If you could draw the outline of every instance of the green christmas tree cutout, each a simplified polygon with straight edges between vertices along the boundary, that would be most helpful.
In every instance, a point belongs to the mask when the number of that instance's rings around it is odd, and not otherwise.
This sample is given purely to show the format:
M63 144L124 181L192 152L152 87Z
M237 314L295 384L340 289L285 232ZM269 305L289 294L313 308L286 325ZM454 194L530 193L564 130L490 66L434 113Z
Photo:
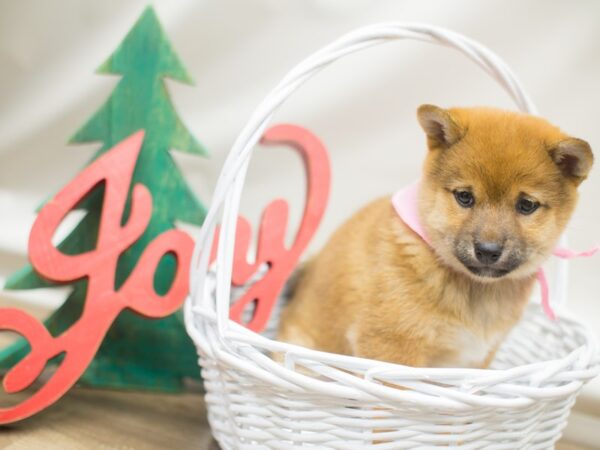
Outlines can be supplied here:
M137 242L120 257L116 279L117 289L128 277L146 246L164 231L173 228L177 220L200 226L207 211L190 190L170 154L170 150L205 156L207 152L184 126L173 107L163 78L170 78L190 85L192 81L173 49L152 8L148 7L117 49L99 69L98 73L117 74L122 77L113 92L97 113L70 139L72 143L102 142L102 146L93 157L92 161L137 130L144 129L146 134L131 184L141 183L151 191L153 202L152 217L147 229ZM181 311L160 320L146 319L130 311L124 311L112 325L94 360L80 380L81 384L101 387L146 389L172 391L181 391L185 377L199 378L196 351L184 328ZM57 247L65 253L74 255L95 247L103 196L102 186L100 186L78 206L86 214L73 230ZM44 322L51 334L59 335L79 318L86 298L87 280L72 284L73 290L63 305ZM32 289L57 285L39 277L29 265L9 277L5 289ZM161 293L168 291L177 263L167 254L159 264L154 281L156 292ZM0 369L9 369L29 351L28 346L23 340L0 352ZM122 222L126 222L129 209L127 204Z

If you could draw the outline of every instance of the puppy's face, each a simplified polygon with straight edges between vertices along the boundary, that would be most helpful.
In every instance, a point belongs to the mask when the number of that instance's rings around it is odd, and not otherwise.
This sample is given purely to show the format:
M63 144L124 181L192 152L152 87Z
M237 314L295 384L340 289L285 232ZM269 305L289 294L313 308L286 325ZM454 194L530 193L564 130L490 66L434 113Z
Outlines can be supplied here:
M425 163L420 202L421 219L435 251L445 264L480 281L492 281L504 278L519 278L532 275L553 250L575 206L577 198L577 187L586 177L592 165L593 156L588 143L564 134L557 128L540 118L522 114L483 108L445 110L431 105L424 105L419 108L418 118L427 135L430 150Z

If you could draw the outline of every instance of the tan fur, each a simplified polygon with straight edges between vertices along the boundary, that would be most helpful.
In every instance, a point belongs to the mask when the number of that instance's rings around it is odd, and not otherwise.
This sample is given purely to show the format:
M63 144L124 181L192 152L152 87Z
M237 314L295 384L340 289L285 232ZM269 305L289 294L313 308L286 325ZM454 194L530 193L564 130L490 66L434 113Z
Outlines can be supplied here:
M491 109L442 109L427 105L419 109L419 119L428 136L429 151L425 162L419 203L421 219L433 246L429 246L398 218L388 197L374 201L358 212L337 230L319 254L307 263L297 284L292 301L283 313L279 336L281 340L321 350L417 366L453 366L484 367L489 364L502 340L519 319L533 287L536 270L550 253L575 207L577 186L586 176L592 163L591 151L585 142L570 138L541 118ZM501 239L513 257L522 261L516 269L498 278L486 278L472 274L456 256L457 251L468 253L474 239ZM516 212L515 202L524 194L543 205L527 217ZM476 197L475 207L468 209L458 206L452 191L469 187Z

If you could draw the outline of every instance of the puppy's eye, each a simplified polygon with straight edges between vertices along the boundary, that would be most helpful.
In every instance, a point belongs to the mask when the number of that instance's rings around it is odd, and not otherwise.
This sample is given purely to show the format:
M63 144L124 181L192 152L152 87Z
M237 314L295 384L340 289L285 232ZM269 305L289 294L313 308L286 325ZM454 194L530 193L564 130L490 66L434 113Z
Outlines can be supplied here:
M473 206L475 202L475 199L473 195L470 191L463 190L461 191L454 191L454 195L456 200L459 205L465 208L469 208Z
M516 208L519 213L525 215L529 215L536 211L540 205L539 202L534 201L526 198L522 198L517 201Z

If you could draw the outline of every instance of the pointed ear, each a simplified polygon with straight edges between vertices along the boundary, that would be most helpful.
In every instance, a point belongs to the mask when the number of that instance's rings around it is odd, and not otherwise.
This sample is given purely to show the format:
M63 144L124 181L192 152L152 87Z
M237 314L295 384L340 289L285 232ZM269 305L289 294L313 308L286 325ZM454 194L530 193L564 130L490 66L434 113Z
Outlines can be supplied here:
M559 143L550 150L550 155L555 163L560 169L563 175L575 181L578 186L587 176L593 164L593 153L588 143L583 140L575 138L567 138Z
M428 145L430 149L439 148L449 148L463 137L464 133L461 127L453 119L449 111L443 109L433 105L424 104L419 107L417 113L418 121L428 137Z

